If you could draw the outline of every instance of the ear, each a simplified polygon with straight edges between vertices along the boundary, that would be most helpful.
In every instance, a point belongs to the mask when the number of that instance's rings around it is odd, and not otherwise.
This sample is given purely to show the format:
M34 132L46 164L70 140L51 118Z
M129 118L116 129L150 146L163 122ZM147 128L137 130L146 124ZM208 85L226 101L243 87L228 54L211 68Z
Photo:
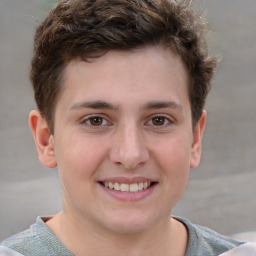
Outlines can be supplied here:
M196 126L193 132L193 139L191 155L190 163L190 167L193 168L197 167L200 161L201 154L202 148L202 140L203 132L205 127L206 121L206 112L207 111L203 110L201 117Z
M57 166L56 158L55 157L54 142L54 138L50 131L47 121L42 117L39 111L35 110L34 110L30 112L29 117L29 123L31 131L33 135L40 161L43 165L49 168L53 168Z

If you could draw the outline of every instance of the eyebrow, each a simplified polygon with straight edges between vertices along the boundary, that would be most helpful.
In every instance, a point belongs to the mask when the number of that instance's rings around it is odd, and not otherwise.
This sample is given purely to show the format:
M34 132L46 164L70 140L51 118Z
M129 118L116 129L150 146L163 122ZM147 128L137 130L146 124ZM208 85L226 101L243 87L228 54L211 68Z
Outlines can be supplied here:
M114 110L118 109L118 106L116 106L110 103L105 102L105 101L98 100L96 101L84 101L76 103L75 104L71 106L70 110L84 108L99 109L103 109Z
M172 101L151 101L153 102L149 102L143 106L143 108L148 110L151 109L156 109L167 108L171 108L175 109L182 110L184 109L182 105L176 102Z
M86 101L78 102L71 106L69 110L85 108L98 109L114 110L118 110L119 108L118 106L104 101L99 100L95 101ZM180 104L176 102L172 101L151 101L142 106L142 109L150 110L151 109L174 108L173 109L183 110L183 106Z

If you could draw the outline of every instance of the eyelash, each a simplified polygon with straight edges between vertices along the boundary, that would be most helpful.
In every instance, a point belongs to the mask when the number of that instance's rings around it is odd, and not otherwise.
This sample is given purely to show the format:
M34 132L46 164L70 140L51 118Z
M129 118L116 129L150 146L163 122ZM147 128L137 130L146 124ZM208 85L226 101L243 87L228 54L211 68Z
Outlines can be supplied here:
M156 115L152 117L151 117L149 121L146 122L146 125L150 125L151 127L151 125L155 127L165 127L173 124L175 122L169 118L171 117L167 117L163 115ZM159 118L157 119L163 119L164 123L162 124L157 125L153 123L154 118L155 119Z
M90 115L92 116L88 116L81 121L81 124L85 125L90 128L95 129L96 129L101 127L110 126L113 124L110 122L104 117L100 115ZM159 127L160 128L168 126L173 124L175 122L169 118L171 117L167 117L163 115L156 115L152 117L144 124L147 126ZM159 125L152 123L155 121L153 120L158 121L155 119L159 119L160 123ZM99 125L94 124L91 122L96 121L100 121ZM161 122L162 120L163 122L162 124Z
M100 115L93 115L89 116L82 120L81 123L82 124L94 129L99 127L106 126L110 126L111 124L108 120ZM100 119L102 121L99 125L95 125L91 123L94 121L96 121L96 119Z

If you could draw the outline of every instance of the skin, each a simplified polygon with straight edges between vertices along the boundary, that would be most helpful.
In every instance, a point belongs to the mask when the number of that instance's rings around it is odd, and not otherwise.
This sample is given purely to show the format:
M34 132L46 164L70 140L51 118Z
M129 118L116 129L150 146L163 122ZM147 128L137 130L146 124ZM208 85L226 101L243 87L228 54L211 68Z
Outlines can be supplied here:
M66 68L62 93L56 105L54 135L50 133L47 123L36 109L30 113L29 122L38 150L40 161L46 166L52 168L58 166L62 186L63 200L63 211L47 222L48 226L71 252L76 255L160 255L185 255L188 236L186 228L178 221L170 217L173 208L184 192L188 180L190 168L196 167L200 161L202 136L205 124L206 116L205 110L196 127L192 129L191 110L188 95L186 70L180 58L169 49L157 46L127 51L111 51L89 63L77 59L70 62ZM115 181L132 183L147 180L154 182L154 186L147 190L142 197L140 192L130 193L124 198L116 198L116 192L101 185L105 181Z

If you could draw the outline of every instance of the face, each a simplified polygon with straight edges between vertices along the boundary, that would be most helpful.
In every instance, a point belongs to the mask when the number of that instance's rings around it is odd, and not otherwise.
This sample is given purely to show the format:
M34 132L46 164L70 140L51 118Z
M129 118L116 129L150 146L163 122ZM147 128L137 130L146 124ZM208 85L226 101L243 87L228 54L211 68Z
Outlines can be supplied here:
M62 184L64 210L70 217L101 228L117 232L137 232L155 227L162 222L169 221L172 209L182 195L187 183L190 167L194 167L199 163L201 144L201 139L204 123L204 117L200 120L196 129L192 130L191 110L188 97L187 74L180 58L168 49L160 47L149 47L127 52L111 51L90 63L74 60L66 67L64 81L64 89L56 105L54 135L50 136L49 143L53 149L53 153L49 156L51 164L44 163L44 156L40 161L51 167L57 164Z

